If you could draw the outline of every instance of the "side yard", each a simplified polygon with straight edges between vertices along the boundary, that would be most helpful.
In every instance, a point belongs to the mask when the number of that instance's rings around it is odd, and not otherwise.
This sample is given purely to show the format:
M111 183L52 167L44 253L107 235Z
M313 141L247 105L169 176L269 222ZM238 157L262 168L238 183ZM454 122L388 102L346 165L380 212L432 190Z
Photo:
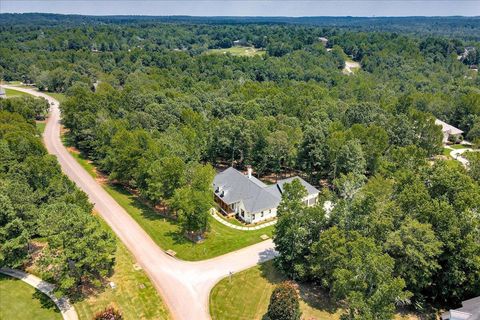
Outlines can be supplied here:
M217 221L212 217L210 217L211 228L206 239L201 243L195 244L190 241L180 234L180 229L178 225L174 220L164 217L144 202L137 196L126 190L123 186L110 184L103 182L103 187L137 222L162 249L175 251L178 258L186 260L195 261L211 258L225 254L262 241L261 235L265 235L271 237L273 230L273 226L267 227L259 230L247 231L236 230L226 226ZM84 158L77 152L70 148L69 150L74 157L93 177L103 181L97 174L94 165Z
M286 279L281 272L276 270L272 261L269 261L233 275L231 279L228 277L222 280L213 288L209 298L210 302L210 313L213 320L261 320L267 310L271 294L275 285ZM301 301L300 306L302 313L302 319L331 320L339 320L342 313L342 309L334 304L323 291L310 285L299 285ZM418 319L414 314L396 314L395 320L414 320Z
M75 303L76 310L81 320L91 320L96 313L104 309L108 306L113 305L121 311L125 319L170 319L169 313L155 289L146 275L139 266L135 264L135 260L121 242L117 240L117 249L115 257L116 260L113 275L107 280L114 283L115 287L114 289L107 285L104 291L92 296L85 300Z

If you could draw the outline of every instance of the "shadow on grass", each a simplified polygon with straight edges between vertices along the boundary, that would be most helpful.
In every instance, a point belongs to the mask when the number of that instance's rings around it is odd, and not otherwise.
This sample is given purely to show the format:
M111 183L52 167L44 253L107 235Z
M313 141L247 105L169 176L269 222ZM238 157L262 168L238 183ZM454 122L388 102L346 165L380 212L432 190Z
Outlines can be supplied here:
M323 289L313 284L305 283L301 283L299 286L299 293L301 298L306 304L315 309L323 310L327 312L332 314L336 312L339 306L335 303Z
M121 184L109 183L109 187L128 198L130 202L129 204L135 208L139 210L140 214L145 218L151 221L155 221L162 220L166 221L175 227L178 230L166 232L165 235L171 238L174 242L174 244L190 244L194 245L196 244L185 237L182 233L176 220L172 218L155 211L152 207L140 199L137 195L133 194Z
M60 311L55 304L48 296L37 290L36 289L32 296L35 299L39 300L42 308L46 309L50 309L57 313L60 313Z
M299 293L301 299L309 306L314 309L323 310L332 314L336 312L339 307L329 296L323 289L313 284L307 283L298 283ZM260 264L261 276L266 279L270 283L276 285L288 279L284 274L275 267L274 260L273 260Z

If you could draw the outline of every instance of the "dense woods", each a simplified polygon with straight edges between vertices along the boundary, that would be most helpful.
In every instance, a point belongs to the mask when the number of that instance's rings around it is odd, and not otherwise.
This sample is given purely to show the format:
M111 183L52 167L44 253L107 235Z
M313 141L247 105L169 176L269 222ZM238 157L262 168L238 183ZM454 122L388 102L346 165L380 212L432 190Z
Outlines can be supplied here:
M306 209L300 200L304 191L296 181L285 188L274 239L281 256L276 262L278 267L294 280L316 282L346 306L346 319L391 319L397 305L408 305L423 312L432 305L446 307L480 293L480 236L478 158L469 171L457 163L436 158L442 151L442 129L434 123L437 117L465 131L465 139L480 143L480 79L470 67L479 63L479 42L454 21L433 33L421 23L416 30L429 36L416 37L412 26L398 22L398 29L340 28L293 24L255 23L233 24L153 21L91 18L90 23L82 24L70 16L55 22L47 15L25 24L1 24L0 73L4 79L34 82L40 89L66 93L67 99L61 108L69 139L111 179L136 189L153 204L167 204L179 217L185 232L203 233L208 230L208 210L211 205L211 183L216 165L253 166L256 176L289 174L295 172L322 189L322 200L335 204L327 213L322 206ZM6 238L16 239L11 249L21 264L29 236L49 237L50 230L42 230L42 223L52 221L66 209L86 221L91 238L107 243L101 270L106 270L111 242L108 234L95 227L85 197L68 182L55 182L64 178L40 145L33 127L18 115L4 112L2 164L12 160L14 165L2 166L2 184L16 186L5 188L11 214L3 218ZM229 48L239 38L252 47L265 49L264 54L249 57L209 53L211 48ZM15 188L34 193L34 214L16 213ZM24 111L14 101L0 104L0 108L30 117L43 114L42 108ZM341 71L350 59L359 62L362 68L349 76ZM10 235L8 225L16 222L23 231ZM53 236L51 247L62 249L58 234ZM34 169L53 171L37 182L39 175ZM479 19L462 21L479 30ZM328 37L326 48L317 38ZM456 30L455 36L444 30Z

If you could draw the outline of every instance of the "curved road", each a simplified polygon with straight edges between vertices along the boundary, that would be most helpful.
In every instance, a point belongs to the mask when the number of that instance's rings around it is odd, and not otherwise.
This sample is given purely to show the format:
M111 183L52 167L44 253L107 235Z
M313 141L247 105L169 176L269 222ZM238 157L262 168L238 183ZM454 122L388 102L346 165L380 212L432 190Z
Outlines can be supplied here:
M10 86L3 86L13 89L46 98L51 105L50 115L43 136L47 151L56 156L64 173L86 193L96 209L134 256L139 264L143 268L162 297L174 319L189 320L197 320L210 319L208 306L209 302L209 293L215 284L230 273L240 271L272 258L276 255L272 241L268 240L246 248L221 256L212 259L196 262L182 261L171 257L164 253L124 209L79 165L62 144L60 136L60 117L59 102L51 97L35 90Z

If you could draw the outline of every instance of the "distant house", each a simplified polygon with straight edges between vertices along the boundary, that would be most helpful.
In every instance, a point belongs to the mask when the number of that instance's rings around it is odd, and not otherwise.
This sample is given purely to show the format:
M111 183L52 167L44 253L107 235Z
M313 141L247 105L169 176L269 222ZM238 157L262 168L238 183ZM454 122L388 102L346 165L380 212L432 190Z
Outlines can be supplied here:
M453 309L447 312L445 312L441 315L442 320L480 320L480 296L475 298L468 300L462 302L462 307L457 309Z
M247 39L240 39L238 40L234 40L233 43L234 46L247 46L248 44L246 40Z
M284 185L291 182L297 178L305 188L308 194L303 200L307 206L314 206L317 202L319 191L314 187L299 177L293 177L277 181L277 183L272 185L267 185L256 178L252 174L252 169L248 168L248 173L244 174L231 167L215 176L213 184L215 199L222 213L228 216L236 215L242 220L247 223L254 223L276 217L277 213L277 208L281 200L284 189Z
M318 39L323 45L324 46L326 47L328 42L328 38L324 37L319 37Z
M5 89L2 87L0 87L0 98L7 98Z
M447 143L449 140L450 136L454 136L459 137L463 134L463 131L436 118L435 123L435 124L440 126L442 127L443 139L443 143Z

